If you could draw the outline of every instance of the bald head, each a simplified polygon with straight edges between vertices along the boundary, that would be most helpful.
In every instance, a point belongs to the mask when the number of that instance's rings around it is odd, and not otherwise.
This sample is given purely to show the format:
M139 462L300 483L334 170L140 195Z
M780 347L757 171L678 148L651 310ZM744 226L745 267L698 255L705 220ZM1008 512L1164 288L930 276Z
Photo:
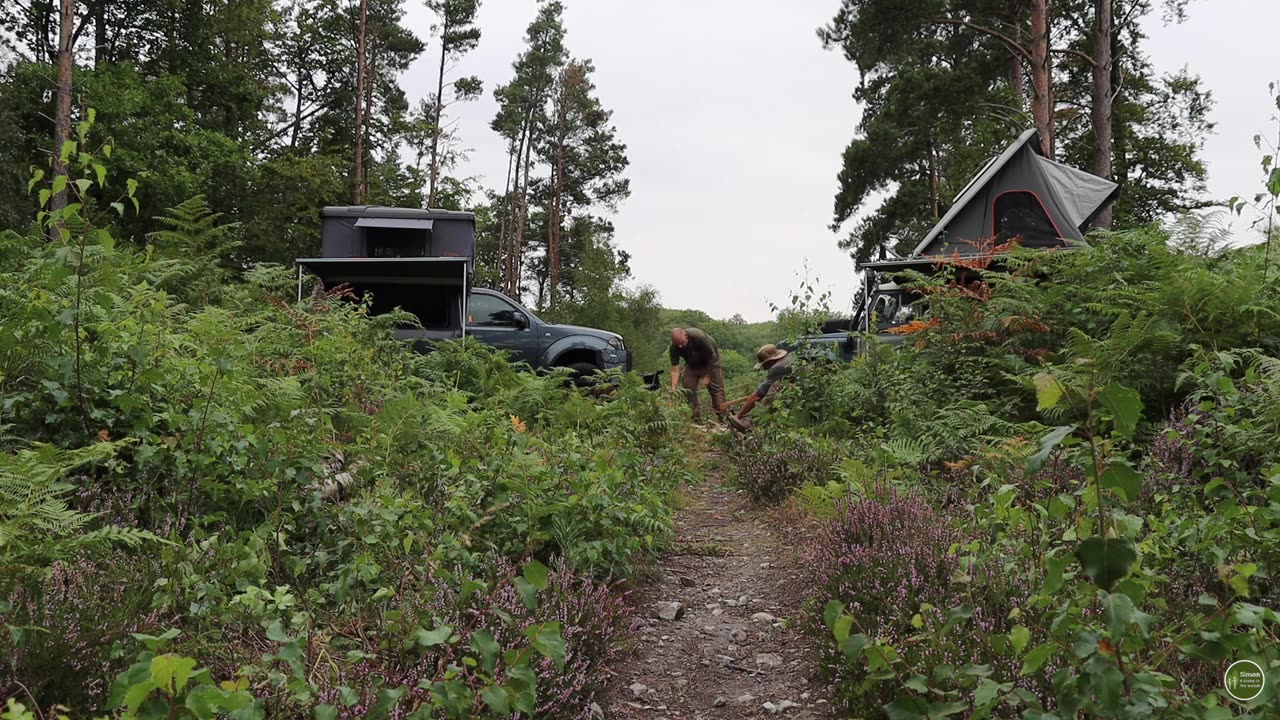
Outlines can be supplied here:
M686 344L688 340L687 335L682 328L676 327L671 330L671 337L673 345L679 348L683 348Z

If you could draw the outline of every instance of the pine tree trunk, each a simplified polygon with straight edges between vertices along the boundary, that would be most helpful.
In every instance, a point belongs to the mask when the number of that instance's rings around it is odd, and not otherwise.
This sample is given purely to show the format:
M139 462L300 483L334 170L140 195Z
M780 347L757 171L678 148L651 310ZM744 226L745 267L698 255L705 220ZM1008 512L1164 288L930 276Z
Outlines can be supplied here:
M1112 111L1111 126L1113 135L1112 146L1112 179L1122 187L1126 186L1128 179L1127 128L1123 121L1117 123L1115 109L1123 105L1123 92L1120 44L1119 34L1113 31L1111 41L1111 76L1112 98L1110 106ZM1115 218L1114 205L1108 207L1106 213L1113 226Z
M1093 81L1091 119L1094 141L1092 173L1102 178L1111 179L1113 174L1112 44L1114 0L1094 0L1095 12L1093 35L1094 63L1092 70ZM1095 227L1110 229L1113 218L1111 208L1107 207L1095 220Z
M928 148L928 162L930 207L933 219L938 220L940 216L940 188L939 165L936 150L931 138Z
M290 144L290 149L296 149L299 142L303 119L302 120L303 92L302 74L300 70L297 74L296 96L294 120L291 133Z
M509 295L518 300L520 272L523 262L524 231L527 223L528 213L529 177L530 179L533 140L532 135L532 112L528 121L530 125L529 139L525 147L524 170L524 179L522 184L520 216L517 224L513 247L513 255L512 284L509 290Z
M512 182L513 168L515 164L516 145L515 141L509 141L508 160L508 170L505 182L499 221L499 234L497 252L495 259L495 270L497 270L500 282L505 286L506 276L506 260L508 252L508 233L513 193Z
M94 63L95 69L102 69L105 63L109 62L108 43L108 38L105 15L106 0L95 0L93 8L94 35L95 39L94 56Z
M366 56L367 0L360 0L360 13L357 40L356 98L354 151L355 150L353 203L357 205L364 204L364 136L365 116L367 109L364 105L365 92Z
M503 274L503 289L508 291L516 284L517 268L518 264L516 258L519 253L517 246L517 232L521 225L520 214L520 199L522 195L522 169L524 155L529 133L529 127L527 122L522 125L514 159L514 181L509 199L509 207L510 225L507 235L507 250L503 258L504 265Z
M1052 159L1054 155L1055 130L1054 125L1054 104L1052 80L1052 70L1048 0L1031 0L1030 15L1032 37L1030 51L1032 66L1031 70L1033 91L1032 108L1033 119L1040 136L1041 146L1045 156Z
M1025 112L1025 78L1023 69L1022 60L1015 54L1010 54L1008 62L1008 68L1010 88L1011 94L1015 103L1014 107L1020 112Z
M58 46L54 137L53 138L53 177L68 175L68 170L62 154L63 145L70 139L72 106L73 76L72 37L75 16L75 0L60 0L59 42ZM68 193L65 188L53 195L50 201L50 211L56 211L65 208L68 203ZM60 240L61 232L61 224L56 224L50 228L51 238Z
M430 155L431 159L428 199L427 204L428 208L435 206L436 198L438 173L440 169L439 150L440 137L443 131L442 124L443 90L447 49L444 39L449 34L449 26L446 19L441 32L441 42L440 65L438 76L438 83L435 107L433 115L433 129L431 151Z
M548 267L550 308L556 309L559 298L563 201L565 181L565 150L569 97L572 90L571 85L574 81L571 67L563 71L557 114L555 180L552 195L548 224Z

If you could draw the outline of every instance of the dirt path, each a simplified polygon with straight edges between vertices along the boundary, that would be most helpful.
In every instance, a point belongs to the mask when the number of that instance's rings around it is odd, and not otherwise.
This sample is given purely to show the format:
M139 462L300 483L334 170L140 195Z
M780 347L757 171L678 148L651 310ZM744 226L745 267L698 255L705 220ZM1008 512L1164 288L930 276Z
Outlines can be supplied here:
M754 508L745 497L724 486L722 474L714 471L703 484L687 490L688 505L676 512L677 539L670 553L661 560L658 577L639 592L640 622L634 654L620 667L611 685L604 718L696 719L774 717L814 720L831 717L824 690L813 674L811 644L798 627L803 590L800 586L802 560L774 512ZM721 465L714 456L708 458L711 469Z

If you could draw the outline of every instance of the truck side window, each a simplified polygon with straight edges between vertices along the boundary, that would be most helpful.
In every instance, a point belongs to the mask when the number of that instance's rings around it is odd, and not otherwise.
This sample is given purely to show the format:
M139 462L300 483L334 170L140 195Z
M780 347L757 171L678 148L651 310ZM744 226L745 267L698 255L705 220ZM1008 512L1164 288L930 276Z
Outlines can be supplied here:
M517 317L519 311L513 306L497 297L484 294L473 293L470 297L468 312L468 325L480 327L514 328L518 326Z

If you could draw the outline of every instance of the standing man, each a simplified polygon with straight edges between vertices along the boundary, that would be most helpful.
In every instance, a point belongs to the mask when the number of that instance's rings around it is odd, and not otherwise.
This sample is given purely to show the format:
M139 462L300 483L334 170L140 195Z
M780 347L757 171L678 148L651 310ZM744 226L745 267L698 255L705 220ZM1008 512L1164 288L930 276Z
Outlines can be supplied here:
M671 392L675 392L680 383L688 395L695 423L700 421L700 410L698 396L699 387L706 379L714 413L723 414L728 410L725 404L723 372L718 347L714 339L708 334L696 328L672 328L670 349L671 373ZM683 375L680 370L681 359L685 365Z
M790 374L792 358L787 350L779 348L772 344L766 344L757 350L757 360L756 369L763 369L767 371L766 379L752 394L741 400L746 402L734 416L730 416L729 421L736 429L744 431L749 427L744 421L745 416L761 401L765 399L774 389L778 382ZM736 404L741 401L736 400L729 404Z

